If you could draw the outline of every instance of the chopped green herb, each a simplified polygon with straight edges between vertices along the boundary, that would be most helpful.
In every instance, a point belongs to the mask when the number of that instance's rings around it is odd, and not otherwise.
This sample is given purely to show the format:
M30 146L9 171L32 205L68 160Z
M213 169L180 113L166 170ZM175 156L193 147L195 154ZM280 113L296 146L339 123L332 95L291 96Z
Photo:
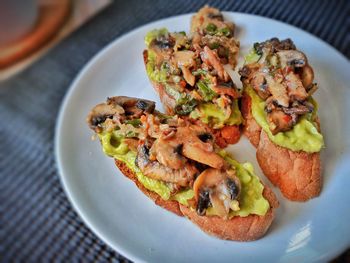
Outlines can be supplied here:
M200 69L196 69L198 70L192 71L193 76L194 75L195 76L202 75L206 75L208 72L206 70Z
M204 100L205 101L210 101L217 95L209 86L210 83L208 81L200 80L197 83L198 90L200 94Z
M128 131L127 133L126 131L125 137L128 138L137 137L138 135L139 134L133 131Z
M175 112L180 115L186 115L192 112L197 105L197 101L193 99L188 97L189 98L183 99L181 100L182 104L180 103L177 104L175 108Z
M225 27L227 28L223 28L219 30L219 34L220 33L225 36L227 37L230 36L231 32L229 29L230 28Z
M142 122L141 123L140 119L134 119L130 120L126 120L125 123L126 124L130 124L137 128L141 126Z
M214 35L217 31L217 26L215 24L211 23L209 23L206 28L206 30L209 34L213 34Z

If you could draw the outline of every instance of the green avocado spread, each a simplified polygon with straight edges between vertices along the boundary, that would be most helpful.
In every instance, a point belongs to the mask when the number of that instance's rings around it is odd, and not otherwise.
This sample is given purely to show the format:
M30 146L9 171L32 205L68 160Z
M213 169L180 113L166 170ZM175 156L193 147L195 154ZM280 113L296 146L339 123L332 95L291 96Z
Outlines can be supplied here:
M168 70L164 67L160 67L160 69L157 68L156 63L156 56L154 52L150 49L148 49L148 56L147 60L146 69L147 74L152 81L159 82L165 82L167 78L167 76ZM153 40L158 38L162 36L166 36L168 34L168 30L166 28L163 28L159 29L155 29L147 33L144 39L146 46L149 47L149 46Z
M145 188L158 194L163 200L175 200L188 207L188 201L194 197L194 193L192 189L184 190L172 196L170 187L165 183L145 176L135 164L136 157L136 153L128 148L128 147L123 141L123 137L112 132L105 132L98 134L105 154L123 162L135 173L139 182L142 183ZM260 182L258 178L254 173L253 166L249 163L240 164L229 156L223 149L219 154L236 170L236 173L241 182L242 188L239 201L240 203L240 211L231 211L230 217L237 216L246 216L250 214L264 215L269 210L269 204L262 194L264 187ZM209 208L207 211L207 215L216 215L215 210Z
M166 28L161 28L159 29L155 29L148 32L145 37L144 40L147 47L150 45L153 40L162 36L167 36L169 32L168 31Z
M191 112L190 117L194 119L200 119L204 123L208 124L216 129L221 128L225 125L238 125L242 123L242 117L241 113L239 109L237 100L234 100L232 104L232 111L229 117L226 116L221 108L215 104L209 102L198 105L195 110Z
M309 114L300 119L296 125L294 126L292 130L285 132L280 132L274 135L270 131L266 118L265 107L265 101L260 98L252 88L248 86L249 87L245 87L245 92L251 97L252 105L251 103L252 114L254 118L257 122L267 134L271 141L278 145L289 149L293 151L304 151L310 153L319 152L324 146L324 140L322 135L318 132L316 124L314 121L316 114ZM316 106L316 102L312 100L311 102ZM316 112L317 106L314 112Z
M136 174L138 181L142 183L145 188L156 193L160 196L165 200L173 199L184 205L187 205L187 200L193 197L193 190L182 191L171 197L171 190L169 186L165 183L145 176L135 164L136 156L136 152L129 150L127 144L123 143L123 137L117 136L112 132L105 132L100 134L99 133L99 137L105 154L123 162Z

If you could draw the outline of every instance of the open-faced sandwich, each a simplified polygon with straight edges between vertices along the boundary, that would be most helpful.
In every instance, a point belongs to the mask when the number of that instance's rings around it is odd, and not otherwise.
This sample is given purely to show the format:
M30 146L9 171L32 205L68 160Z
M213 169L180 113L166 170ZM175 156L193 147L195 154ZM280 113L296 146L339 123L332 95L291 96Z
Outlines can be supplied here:
M323 137L320 131L320 125L317 113L317 103L311 96L317 89L317 84L313 83L314 73L305 55L295 47L294 43L289 39L281 41L277 37L264 42L256 43L245 59L245 65L239 70L244 89L242 101L242 111L245 121L244 133L257 149L257 159L264 173L272 183L279 187L283 195L292 201L305 201L319 195L322 187L320 152L324 145Z
M233 39L233 24L222 21L222 15L218 10L205 7L193 18L192 27L194 36L193 40L183 32L171 33L166 29L152 30L144 37L147 48L143 53L147 74L153 86L159 95L167 114L171 115L176 114L199 120L213 129L217 144L221 147L236 143L240 137L239 126L243 120L238 105L238 99L241 95L223 65L227 63L236 64L235 59L238 49L237 43ZM203 17L207 17L204 23L197 22ZM207 29L216 27L211 32Z
M99 104L92 109L87 119L89 125L99 138L105 154L114 158L116 164L122 173L135 182L138 188L158 205L178 215L187 217L204 231L222 239L245 241L254 240L263 236L272 222L278 202L272 191L260 181L254 173L252 165L248 163L240 164L224 151L218 149L214 142L211 130L200 122L179 116L167 116L155 110L155 103L151 101L121 96L108 98L106 103Z

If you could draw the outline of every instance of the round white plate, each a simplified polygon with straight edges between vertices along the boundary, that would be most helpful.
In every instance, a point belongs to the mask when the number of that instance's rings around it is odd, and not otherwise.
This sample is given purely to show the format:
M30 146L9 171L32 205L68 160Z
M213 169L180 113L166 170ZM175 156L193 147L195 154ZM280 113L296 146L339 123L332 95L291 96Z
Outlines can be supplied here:
M113 160L105 156L98 141L91 141L92 132L87 126L85 119L90 109L95 105L106 100L107 96L125 95L157 100L157 108L163 110L161 105L147 78L143 64L142 53L144 46L143 37L150 29L166 27L171 31L181 31L189 28L190 14L169 18L146 25L131 32L114 41L93 58L77 77L66 96L60 112L56 128L56 158L63 185L73 205L87 225L103 240L113 248L134 261L161 262L252 262L256 261L277 262L313 262L326 261L334 257L350 245L350 211L349 207L350 195L350 138L349 120L350 108L350 69L349 62L333 48L309 34L289 25L266 18L245 14L225 12L226 18L236 23L243 54L257 41L261 41L274 37L284 38L291 37L299 49L306 53L316 73L316 79L320 88L316 96L320 106L319 113L327 147L322 152L324 184L321 196L305 203L290 202L284 199L277 188L273 188L277 194L281 203L276 218L266 236L257 241L245 243L220 240L207 235L185 218L179 217L157 206L136 188L133 183L121 174L114 164ZM230 147L229 151L240 161L249 161L253 163L257 174L268 183L258 166L255 157L255 150L243 137L238 144Z

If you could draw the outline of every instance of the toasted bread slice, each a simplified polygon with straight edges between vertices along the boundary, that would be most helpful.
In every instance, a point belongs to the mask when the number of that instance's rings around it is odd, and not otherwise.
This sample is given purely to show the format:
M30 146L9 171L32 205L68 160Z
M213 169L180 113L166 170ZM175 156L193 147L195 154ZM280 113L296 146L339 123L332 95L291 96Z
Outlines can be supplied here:
M134 172L123 162L115 159L115 163L116 165L123 174L134 182L139 189L147 196L155 202L155 204L168 210L169 211L174 213L180 216L184 216L180 209L179 204L177 201L169 200L163 200L159 195L154 192L147 189L138 181L136 176Z
M265 234L272 222L275 216L275 209L280 205L275 195L270 188L265 185L263 195L268 201L270 205L270 208L264 216L254 215L252 214L246 217L241 217L237 216L227 220L221 218L217 216L200 216L193 210L180 204L180 211L202 230L210 235L212 235L222 239L240 241L250 241L259 239Z
M321 191L322 185L320 157L320 153L309 153L301 151L295 152L286 148L281 147L273 143L255 120L251 112L251 99L248 94L244 93L242 103L242 114L245 120L244 133L250 141L257 149L257 153L256 154L258 162L264 174L273 184L279 188L284 196L290 200L295 201L306 201L319 195Z
M186 216L195 224L208 234L213 235L221 239L241 241L250 241L258 239L264 235L271 224L275 216L275 209L280 205L275 195L270 188L265 185L263 195L268 201L270 205L270 208L267 213L263 216L254 215L252 214L246 217L241 217L237 216L227 220L221 218L217 216L199 216L196 211L194 211L187 207L180 204L176 201L170 200L163 200L160 196L144 187L137 179L133 171L124 163L118 160L115 160L116 165L124 175L133 181L139 189L159 206L164 208L180 216Z

